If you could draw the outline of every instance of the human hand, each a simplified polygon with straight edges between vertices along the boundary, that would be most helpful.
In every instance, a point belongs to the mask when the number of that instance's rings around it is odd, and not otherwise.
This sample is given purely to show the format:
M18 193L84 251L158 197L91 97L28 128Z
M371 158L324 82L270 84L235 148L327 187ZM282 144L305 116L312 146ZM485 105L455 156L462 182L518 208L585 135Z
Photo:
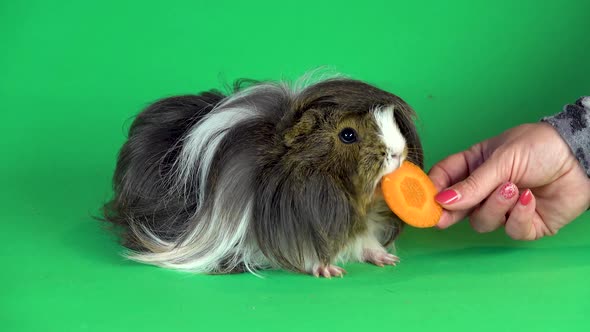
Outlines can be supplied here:
M465 151L452 155L433 166L429 174L436 187L440 191L436 198L445 209L438 224L438 228L446 228L468 216L472 227L479 232L490 232L504 225L506 233L514 239L531 240L554 234L590 207L590 180L567 144L553 127L546 123L522 125L508 130L500 135L477 144Z

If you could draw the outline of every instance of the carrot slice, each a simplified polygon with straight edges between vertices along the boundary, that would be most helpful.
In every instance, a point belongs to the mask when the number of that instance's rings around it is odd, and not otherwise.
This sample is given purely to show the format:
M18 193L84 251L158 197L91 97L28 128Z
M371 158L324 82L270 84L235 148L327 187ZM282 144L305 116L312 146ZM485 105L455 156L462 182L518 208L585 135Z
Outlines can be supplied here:
M410 225L415 227L422 228L432 227L437 224L442 213L442 208L434 199L437 191L433 183L420 167L405 160L398 169L391 173L384 176L382 180L382 191L386 202L389 207L401 220Z

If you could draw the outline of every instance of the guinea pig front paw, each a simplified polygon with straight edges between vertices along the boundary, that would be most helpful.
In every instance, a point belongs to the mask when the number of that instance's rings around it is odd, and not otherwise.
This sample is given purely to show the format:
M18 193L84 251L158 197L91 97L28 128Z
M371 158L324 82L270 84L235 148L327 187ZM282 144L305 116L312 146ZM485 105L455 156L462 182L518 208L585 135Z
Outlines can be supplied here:
M311 274L316 277L323 277L327 278L336 277L343 277L343 275L347 273L343 268L333 265L332 265L315 264L311 270Z
M381 267L385 265L390 265L395 266L400 261L399 257L389 253L383 249L371 249L365 248L362 255L363 261L368 262Z

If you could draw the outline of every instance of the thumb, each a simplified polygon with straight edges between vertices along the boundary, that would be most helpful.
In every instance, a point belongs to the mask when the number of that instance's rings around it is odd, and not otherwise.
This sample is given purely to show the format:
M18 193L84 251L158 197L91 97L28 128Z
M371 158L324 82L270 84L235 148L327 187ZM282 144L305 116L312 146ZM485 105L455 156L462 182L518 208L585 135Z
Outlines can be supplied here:
M442 191L436 195L435 200L443 206L447 210L467 210L476 206L484 200L499 186L508 179L507 172L503 170L508 169L502 163L500 158L492 156L477 168L465 179Z

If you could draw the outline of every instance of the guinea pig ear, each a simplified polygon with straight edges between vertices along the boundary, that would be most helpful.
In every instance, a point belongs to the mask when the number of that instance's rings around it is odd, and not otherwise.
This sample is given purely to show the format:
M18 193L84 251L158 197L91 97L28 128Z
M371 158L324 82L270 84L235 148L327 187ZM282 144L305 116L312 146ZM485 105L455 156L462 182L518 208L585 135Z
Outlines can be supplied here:
M394 116L399 129L406 140L406 144L408 149L408 155L407 159L413 163L423 168L424 164L423 148L415 124L416 114L409 105L400 99L394 106Z
M311 109L313 110L308 110L301 114L294 126L289 129L287 129L284 135L285 143L289 147L293 145L297 140L311 133L316 126L321 115L319 111Z
M328 264L334 260L336 254L348 238L354 219L354 209L349 203L345 193L329 175L311 171L306 174L294 174L281 167L285 171L276 173L277 167L272 171L264 172L258 190L254 216L254 231L259 247L264 255L283 268L301 272L308 272L314 264Z

